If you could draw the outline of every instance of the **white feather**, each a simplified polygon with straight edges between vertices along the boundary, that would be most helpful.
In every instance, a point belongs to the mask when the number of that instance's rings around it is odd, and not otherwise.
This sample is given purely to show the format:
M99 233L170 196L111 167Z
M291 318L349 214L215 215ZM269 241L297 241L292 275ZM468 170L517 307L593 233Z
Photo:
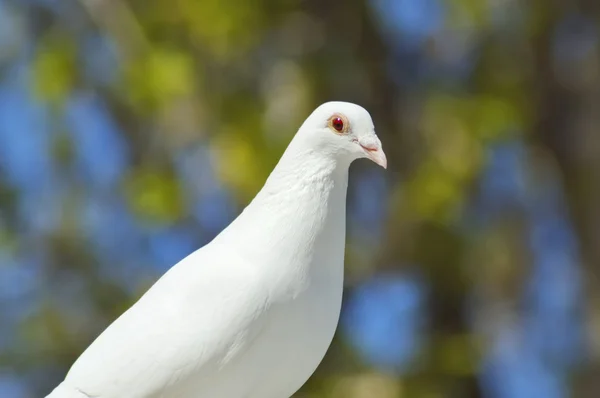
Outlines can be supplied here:
M370 115L359 106L346 103L327 103L318 108L301 127L261 191L236 220L215 239L174 266L134 305L105 330L76 361L64 380L48 397L53 398L143 398L158 397L183 398L287 398L296 392L316 369L332 340L339 317L342 296L345 235L345 208L349 164L355 159L368 156L364 150L355 148L357 139L374 133ZM332 113L344 113L353 129L346 136L338 135L328 129L327 120Z

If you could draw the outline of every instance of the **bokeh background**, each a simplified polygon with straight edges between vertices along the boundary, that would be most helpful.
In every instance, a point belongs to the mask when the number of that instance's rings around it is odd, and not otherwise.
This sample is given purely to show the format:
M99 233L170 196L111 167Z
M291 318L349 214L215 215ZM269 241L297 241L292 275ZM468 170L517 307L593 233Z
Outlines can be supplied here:
M317 373L296 397L315 398L547 398L600 397L600 1L587 0L0 0L0 397L9 398L42 397L58 383L81 350L173 264L216 236L257 192L302 120L321 102L335 100L355 101L370 110L390 162L387 172L364 160L352 165L348 200L347 285L342 318L335 342Z

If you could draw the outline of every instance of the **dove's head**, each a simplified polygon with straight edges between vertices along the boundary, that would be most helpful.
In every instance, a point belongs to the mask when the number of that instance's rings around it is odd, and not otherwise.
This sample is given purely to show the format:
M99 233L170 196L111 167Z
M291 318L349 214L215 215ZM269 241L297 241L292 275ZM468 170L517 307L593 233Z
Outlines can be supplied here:
M387 160L382 148L381 143L375 132L373 122L369 113L361 106L346 102L327 102L316 108L303 124L298 133L303 138L310 139L312 147L321 152L326 156L331 157L338 161L344 161L349 163L358 158L368 158L384 168L387 168Z

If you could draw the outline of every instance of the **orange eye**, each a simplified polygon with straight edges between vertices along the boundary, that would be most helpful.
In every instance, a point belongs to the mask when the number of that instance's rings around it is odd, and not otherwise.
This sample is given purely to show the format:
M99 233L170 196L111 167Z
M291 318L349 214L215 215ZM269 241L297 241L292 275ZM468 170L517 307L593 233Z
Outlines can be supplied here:
M339 132L342 132L344 128L344 121L339 117L335 117L331 120L331 124L334 129Z

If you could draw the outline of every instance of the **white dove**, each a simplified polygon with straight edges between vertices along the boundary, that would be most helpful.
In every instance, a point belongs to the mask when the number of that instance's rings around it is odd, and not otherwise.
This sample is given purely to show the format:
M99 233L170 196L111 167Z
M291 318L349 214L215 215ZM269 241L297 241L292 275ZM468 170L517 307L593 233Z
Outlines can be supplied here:
M356 158L369 158L386 169L387 161L369 113L359 105L343 102L328 102L318 107L301 126L259 193L237 218L210 243L196 251L171 268L139 300L104 331L75 362L64 380L48 397L55 398L289 398L307 381L324 357L336 330L342 302L346 203L349 166Z

